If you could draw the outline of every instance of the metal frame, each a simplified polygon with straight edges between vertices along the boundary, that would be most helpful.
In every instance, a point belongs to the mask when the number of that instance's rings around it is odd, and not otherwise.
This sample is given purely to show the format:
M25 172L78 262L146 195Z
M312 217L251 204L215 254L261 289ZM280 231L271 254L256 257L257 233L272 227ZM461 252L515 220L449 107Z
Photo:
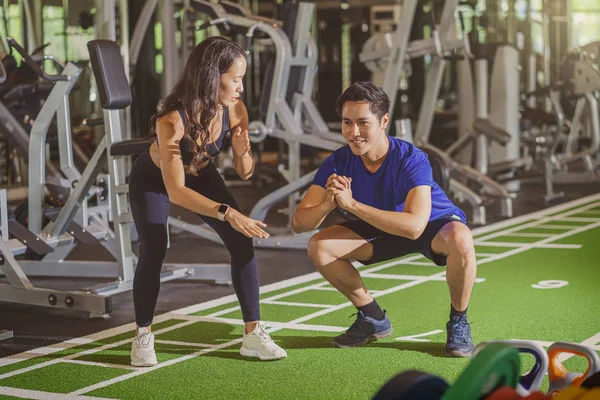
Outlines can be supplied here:
M201 0L190 0L190 6L199 12L208 9L219 18L212 21L215 25L224 22L234 26L247 27L250 36L256 31L265 32L273 42L275 50L274 71L265 120L261 125L269 136L284 140L288 147L288 166L279 170L289 183L281 188L263 198L254 206L249 215L250 218L262 220L273 206L283 200L288 199L288 213L290 219L285 227L270 229L274 233L268 240L254 239L254 246L268 248L292 248L303 249L307 247L308 241L313 232L297 235L292 232L289 226L296 204L298 193L311 182L316 170L301 177L300 170L300 144L333 151L345 144L342 135L329 132L323 119L311 99L317 62L317 46L310 34L310 29L314 7L312 3L300 2L296 18L295 38L288 38L278 22L260 17L228 14L221 5ZM190 224L175 218L169 217L169 225L218 243L222 243L217 234L205 225ZM301 93L296 93L290 105L286 100L288 89L288 81L292 67L302 67L302 86ZM305 121L309 126L308 130L304 128Z
M132 221L128 201L128 186L125 181L125 157L113 157L108 150L113 144L122 141L122 134L120 110L104 110L105 134L82 174L73 167L70 145L70 128L58 129L62 172L72 177L63 181L77 183L55 221L42 228L42 203L33 200L43 199L45 186L44 173L44 157L45 137L50 123L55 113L64 114L58 120L69 121L67 96L75 80L67 78L56 83L34 126L29 147L30 171L36 171L43 176L30 178L30 192L38 195L30 195L29 206L30 231L55 250L39 261L17 261L14 256L25 253L28 246L17 239L9 239L6 194L5 190L0 191L0 228L2 235L0 242L0 270L8 280L8 284L0 284L0 301L85 311L92 317L101 317L113 311L109 295L132 290L136 258L131 249L130 229ZM75 234L67 229L75 220L90 234L101 242L115 257L115 263L63 260L75 246ZM182 264L165 264L160 282L189 277L198 271L196 279L209 280L227 284L231 283L230 269L221 264L212 265ZM116 281L83 290L69 291L36 288L29 280L29 276L51 276L88 278L103 277L117 278ZM109 201L94 207L88 206L87 201L100 190L94 187L100 176L108 182ZM73 64L67 64L63 73L67 76L77 76L80 70ZM108 162L108 176L101 176L100 171ZM32 215L36 215L38 219L32 226ZM114 230L109 227L109 220L113 222Z
M464 31L462 39L457 39L455 35L455 13L460 0L446 0L444 5L439 24L432 32L432 38L409 42L411 28L416 10L416 2L408 1L403 3L400 22L397 29L391 36L391 48L373 49L361 53L360 60L366 62L386 61L384 83L382 87L392 102L390 107L392 111L396 100L398 84L406 59L420 57L430 53L433 57L428 72L424 95L414 133L414 141L418 146L426 147L440 155L452 172L453 176L450 181L450 190L460 200L465 200L472 206L473 222L478 225L484 225L486 221L485 208L482 197L463 182L474 181L483 188L484 193L500 198L504 215L508 216L512 215L512 195L507 192L505 188L485 175L467 165L454 161L449 154L429 144L429 137L432 127L435 109L447 61L445 55L452 51L461 51L466 58L471 57L468 40ZM387 44L390 40L380 41Z
M29 194L28 203L29 217L28 228L35 234L40 234L43 227L42 223L46 182L45 162L46 158L46 139L49 128L55 116L58 124L66 124L60 128L58 134L61 171L67 179L59 178L58 182L50 182L63 187L70 187L80 179L80 174L74 166L73 162L72 143L68 97L76 82L81 72L81 68L75 64L68 63L60 75L68 76L67 80L57 81L39 113L30 131L28 165L29 183Z
M554 90L550 91L550 98L554 112L557 117L558 131L557 138L546 162L546 176L547 198L552 199L557 197L552 188L552 183L575 183L600 182L600 174L598 162L592 159L600 149L600 111L595 93L600 89L600 71L588 60L576 61L573 71L576 72L571 81L573 88L573 95L578 96L568 135L565 144L566 151L560 155L556 152L561 130L565 119L564 112L560 104L560 92ZM574 152L576 140L582 136L582 131L590 140L590 146L578 152ZM583 162L584 170L580 172L569 171L568 167L577 162Z

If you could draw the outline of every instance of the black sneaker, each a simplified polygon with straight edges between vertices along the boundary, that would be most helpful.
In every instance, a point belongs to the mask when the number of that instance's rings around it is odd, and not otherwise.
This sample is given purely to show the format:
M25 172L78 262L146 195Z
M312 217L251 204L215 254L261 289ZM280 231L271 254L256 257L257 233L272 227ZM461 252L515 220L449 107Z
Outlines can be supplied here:
M447 332L446 355L456 357L468 357L471 353L473 349L473 345L471 335L470 325L465 314L461 317L453 317L446 325Z
M334 338L333 341L333 345L340 348L359 347L377 339L386 338L392 334L392 326L384 310L384 317L382 320L378 320L365 316L362 311L358 311L355 315L357 315L356 321L351 325L347 332Z

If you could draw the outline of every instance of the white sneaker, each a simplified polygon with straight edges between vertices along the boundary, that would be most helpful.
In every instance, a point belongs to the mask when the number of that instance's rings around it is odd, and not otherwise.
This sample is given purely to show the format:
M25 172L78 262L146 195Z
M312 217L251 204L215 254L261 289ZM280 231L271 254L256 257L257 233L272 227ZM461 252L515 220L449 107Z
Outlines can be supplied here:
M157 361L154 346L154 336L147 328L141 327L138 331L138 335L133 339L131 353L131 366L146 367L157 365Z
M264 328L264 326L259 321L254 330L248 334L244 334L240 354L246 357L255 357L261 360L275 360L288 357L286 351L273 342L269 334Z

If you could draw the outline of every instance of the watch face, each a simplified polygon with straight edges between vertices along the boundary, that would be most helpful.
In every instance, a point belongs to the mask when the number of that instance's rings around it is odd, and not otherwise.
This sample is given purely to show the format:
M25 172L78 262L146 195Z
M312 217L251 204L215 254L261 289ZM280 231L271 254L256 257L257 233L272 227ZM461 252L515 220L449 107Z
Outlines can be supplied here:
M222 204L219 208L218 210L220 213L224 213L228 210L229 206Z

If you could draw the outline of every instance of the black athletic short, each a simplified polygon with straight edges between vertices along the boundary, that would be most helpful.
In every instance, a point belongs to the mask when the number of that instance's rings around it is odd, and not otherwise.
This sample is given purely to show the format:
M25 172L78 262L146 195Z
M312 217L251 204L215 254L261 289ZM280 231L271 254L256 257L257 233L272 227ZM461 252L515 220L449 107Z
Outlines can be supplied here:
M429 222L421 236L417 239L413 240L400 236L390 234L380 230L362 220L352 220L343 222L340 225L348 228L373 245L373 257L369 260L358 260L362 262L374 263L392 259L415 253L420 253L427 258L431 260L438 266L446 266L447 258L445 255L432 253L431 244L434 238L444 225L451 222L459 222L464 223L460 219L451 217L444 217Z

